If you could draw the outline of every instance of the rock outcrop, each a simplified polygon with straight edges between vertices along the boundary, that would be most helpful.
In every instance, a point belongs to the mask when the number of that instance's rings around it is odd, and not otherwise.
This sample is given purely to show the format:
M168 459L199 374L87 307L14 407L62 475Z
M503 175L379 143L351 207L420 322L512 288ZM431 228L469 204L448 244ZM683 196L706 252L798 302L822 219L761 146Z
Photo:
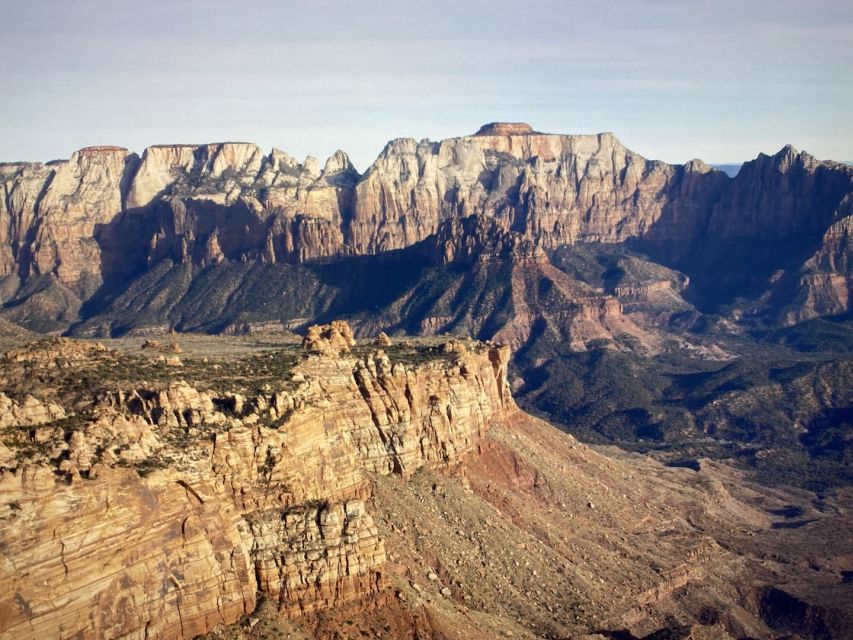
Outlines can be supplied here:
M39 425L59 420L65 417L65 412L62 407L53 403L44 403L30 395L25 398L19 403L9 398L4 394L0 392L0 428L9 427L17 427Z
M309 355L268 390L253 396L197 388L178 379L161 388L143 386L106 393L76 424L55 424L63 410L32 399L20 407L0 394L2 406L10 405L17 422L4 426L5 449L0 452L0 549L0 637L193 637L252 612L261 593L287 615L300 615L383 590L386 555L380 534L364 502L371 490L366 473L410 475L423 466L451 470L473 451L492 421L506 419L516 411L506 383L507 349L475 344L472 349L405 348L391 355L372 350L357 358ZM38 366L38 359L7 359L8 368ZM93 365L111 360L120 356L92 351ZM12 429L18 425L46 423L41 431Z
M472 216L465 218L449 220L441 226L432 241L433 247L431 252L436 262L442 265L463 265L478 261L485 261L495 259L505 259L519 262L530 261L547 262L547 256L541 247L521 234L509 230L493 220L480 216Z
M352 330L346 321L334 321L327 325L313 325L308 328L302 343L304 350L315 353L321 353L334 356L349 352L352 347L356 344Z
M69 160L42 164L3 165L0 169L0 179L3 183L0 204L0 275L17 275L22 278L53 273L61 283L77 289L82 295L91 294L101 281L101 254L96 235L101 225L109 224L121 211L123 190L137 165L137 156L120 147L90 147L75 152Z
M842 314L850 311L853 298L853 215L849 215L831 225L824 235L819 248L791 278L796 280L794 297L783 307L781 320L786 324L792 324L820 316ZM786 287L791 285L783 280L777 286L778 291L777 295L784 296Z

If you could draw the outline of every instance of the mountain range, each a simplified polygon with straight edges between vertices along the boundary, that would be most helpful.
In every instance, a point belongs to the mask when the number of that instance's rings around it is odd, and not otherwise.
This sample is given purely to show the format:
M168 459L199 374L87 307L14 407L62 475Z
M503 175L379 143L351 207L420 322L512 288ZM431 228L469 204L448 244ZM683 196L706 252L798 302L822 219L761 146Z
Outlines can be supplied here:
M457 334L500 341L513 347L511 383L522 404L583 437L638 448L683 446L669 456L744 456L754 468L777 458L758 454L780 442L794 459L765 470L769 479L783 477L785 465L803 470L820 453L832 469L801 481L817 486L845 481L850 386L845 379L853 329L849 320L853 266L853 167L819 160L789 146L745 163L734 178L696 159L681 166L648 160L624 147L613 134L563 135L540 133L522 123L491 123L471 135L441 141L392 139L362 175L340 150L322 163L245 143L152 146L139 155L117 147L83 148L66 161L0 164L0 329L94 337L161 335L172 331L233 334L304 329L313 323L346 317L360 336ZM812 399L816 379L828 387ZM768 401L775 417L768 428ZM793 388L779 380L800 380Z
M32 329L63 333L110 311L110 303L140 279L165 265L192 265L194 282L208 269L222 265L315 265L354 256L374 256L413 247L440 233L465 231L454 222L472 216L545 252L568 246L608 245L636 249L653 262L685 274L684 297L702 311L725 309L734 317L749 316L789 324L816 316L843 313L849 309L852 169L839 163L823 162L790 147L746 163L734 179L696 160L680 166L647 160L626 148L611 134L573 136L541 134L522 124L490 124L473 135L436 142L399 139L389 142L371 167L360 176L343 152L337 152L322 165L311 156L301 163L277 149L266 155L254 144L161 145L147 148L141 156L118 147L82 148L66 161L0 165L0 293L3 317ZM278 309L264 319L293 324L309 320L310 307L287 314ZM100 330L111 334L145 327L102 324ZM181 320L173 316L163 321L181 329ZM258 311L246 302L240 312Z

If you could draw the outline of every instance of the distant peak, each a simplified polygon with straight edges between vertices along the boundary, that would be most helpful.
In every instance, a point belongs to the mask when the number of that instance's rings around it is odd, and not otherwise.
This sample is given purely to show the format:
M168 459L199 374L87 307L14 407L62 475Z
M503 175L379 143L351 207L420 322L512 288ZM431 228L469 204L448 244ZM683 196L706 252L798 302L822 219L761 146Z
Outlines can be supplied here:
M778 157L785 157L790 156L792 157L798 155L798 151L794 146L790 144L786 144L776 155Z
M344 172L355 171L355 169L346 153L341 150L336 150L334 154L327 159L323 171L324 174L332 174Z
M484 125L479 129L475 135L482 136L497 136L520 135L528 135L537 133L530 125L525 123L509 123L493 122Z
M690 172L704 174L713 171L713 167L710 166L700 159L693 159L684 164L685 169Z

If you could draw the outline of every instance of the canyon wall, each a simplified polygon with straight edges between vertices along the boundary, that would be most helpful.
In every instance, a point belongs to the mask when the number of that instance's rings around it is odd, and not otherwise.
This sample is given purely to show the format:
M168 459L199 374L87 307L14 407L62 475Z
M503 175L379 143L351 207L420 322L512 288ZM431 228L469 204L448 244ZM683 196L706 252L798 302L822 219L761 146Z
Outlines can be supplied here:
M783 323L790 324L821 316L842 314L850 310L853 297L853 215L848 215L831 225L826 231L817 250L792 277L795 281L794 287L795 295L783 308L781 314ZM784 285L789 283L782 282L779 287L781 296L785 295ZM853 200L853 195L847 199Z
M363 350L358 354L305 355L295 367L285 366L277 384L254 395L194 386L182 381L112 390L100 395L89 412L64 421L58 406L28 399L28 413L4 395L0 401L14 405L20 420L4 426L0 476L0 638L80 637L189 638L250 613L262 596L288 615L296 616L379 591L384 587L385 548L364 500L371 495L370 474L409 476L422 466L453 469L474 450L489 425L516 412L506 379L508 348L452 342L423 351ZM90 351L70 341L59 343L55 354L11 353L3 367L23 374L33 367L65 367L69 351L85 351L74 367L114 366L121 358L110 352Z
M255 145L244 143L153 146L140 156L115 146L79 150L67 162L0 164L0 303L14 304L53 291L36 305L54 317L73 316L95 291L113 291L161 260L208 265L222 262L297 263L352 254L371 254L407 247L436 234L445 221L478 214L546 249L578 243L632 243L654 259L687 272L696 291L706 290L711 302L764 292L775 271L796 272L817 249L830 226L852 212L853 169L837 163L821 162L790 147L747 163L733 179L695 159L680 167L646 159L623 146L613 134L581 135L541 134L522 124L484 126L477 134L439 141L391 140L366 172L360 176L343 152L337 152L322 165L310 156L302 164L278 149L266 155ZM814 274L818 278L835 274L831 266ZM11 319L27 325L25 312ZM808 291L811 280L798 289Z
M425 270L418 281L416 293L406 294L386 308L357 316L359 331L372 334L382 329L421 335L449 333L492 338L518 351L534 337L546 335L581 352L597 341L631 343L635 348L653 350L656 340L625 316L618 299L569 275L555 266L543 248L522 234L505 228L491 217L474 215L445 221L436 234L419 246L422 252L431 257L433 268Z

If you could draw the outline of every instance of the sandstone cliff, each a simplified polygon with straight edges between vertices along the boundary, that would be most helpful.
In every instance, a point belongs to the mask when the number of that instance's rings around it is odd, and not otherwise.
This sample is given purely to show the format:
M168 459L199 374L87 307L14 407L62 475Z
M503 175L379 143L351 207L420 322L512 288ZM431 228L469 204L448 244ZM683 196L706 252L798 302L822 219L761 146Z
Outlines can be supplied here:
M358 176L345 154L338 152L321 167L311 156L302 164L278 149L265 156L256 145L237 143L201 145L164 145L147 148L141 158L118 147L100 147L78 150L70 160L43 164L4 164L0 169L3 196L0 202L0 275L27 278L33 275L50 274L85 298L100 284L105 271L123 273L167 256L179 259L202 259L209 236L218 228L225 255L234 260L248 253L254 258L269 235L280 259L301 259L333 254L340 249L340 226L349 209L352 189ZM133 239L122 237L128 229L138 233ZM88 276L93 283L80 283Z
M109 224L122 209L123 190L136 167L137 157L125 149L117 147L91 147L75 152L69 160L42 164L8 164L0 167L1 190L0 214L0 276L23 278L51 274L64 284L77 288L82 298L92 294L101 283L101 262L97 233L101 225Z
M695 460L696 471L662 466L645 456L593 449L516 409L506 384L508 348L468 341L393 341L380 347L355 342L344 324L316 328L304 348L292 340L270 350L270 337L250 343L234 338L185 337L180 370L159 362L157 349L138 349L140 341L109 343L128 352L64 338L11 350L0 362L0 406L8 411L0 433L0 638L190 638L200 635L225 640L283 637L351 640L365 638L642 637L689 631L697 638L850 637L850 602L842 585L850 552L836 532L849 530L850 493L766 490L712 460Z
M303 262L350 254L370 254L408 247L436 234L445 221L480 214L545 249L584 243L632 243L658 261L690 275L690 295L701 306L713 309L739 295L757 296L769 290L774 272L795 273L816 250L829 227L850 213L853 169L834 163L821 162L790 147L747 163L734 180L696 160L679 167L647 159L624 147L612 134L562 135L537 133L528 125L492 123L473 135L436 142L400 139L390 142L362 177L339 151L322 166L311 156L301 163L279 150L264 155L256 145L241 143L154 146L139 156L117 147L82 149L69 160L43 164L4 164L0 169L0 297L11 320L43 330L60 330L79 319L80 308L97 292L103 297L125 287L136 275L165 260L204 265L224 261L270 264ZM817 278L837 289L833 270ZM813 283L804 280L805 297ZM833 305L848 308L839 297Z
M158 385L86 388L95 398L75 402L68 388L54 390L77 410L67 416L56 403L28 398L20 404L0 394L0 405L12 407L4 414L0 480L0 586L0 637L193 637L251 612L261 595L288 615L299 615L379 591L385 584L383 542L364 502L371 492L368 474L409 476L423 466L452 469L474 450L491 423L509 418L516 410L505 379L508 350L494 346L453 344L420 348L396 347L390 355L372 348L343 358L313 355L296 359L280 352L264 356L251 370L272 367L277 372L263 390L248 393L193 386L181 379ZM126 356L60 342L7 356L1 369L7 387L12 376L27 375L53 361L55 374L96 375L100 371L117 371Z
M820 246L799 271L792 274L792 279L797 279L794 288L794 297L785 304L782 311L782 319L785 324L791 324L819 316L843 314L850 311L853 298L853 215L848 215L830 226L822 237ZM785 296L784 285L789 283L781 282L776 293L780 296Z
M490 129L475 136L451 139L435 143L404 139L391 141L357 186L353 219L348 240L357 252L372 252L405 246L435 233L440 223L451 217L484 214L502 221L508 226L549 246L584 241L619 241L641 234L661 216L670 181L681 181L683 170L663 163L649 161L623 147L612 134L572 136L520 133L516 130Z

